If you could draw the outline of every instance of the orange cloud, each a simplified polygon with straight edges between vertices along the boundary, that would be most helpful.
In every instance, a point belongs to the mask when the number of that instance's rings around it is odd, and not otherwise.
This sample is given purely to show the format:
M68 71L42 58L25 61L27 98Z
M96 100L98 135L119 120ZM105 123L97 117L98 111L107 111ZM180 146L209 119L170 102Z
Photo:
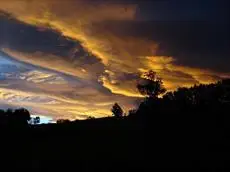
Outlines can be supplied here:
M76 80L80 78L88 82L93 82L90 86L77 92L73 91L72 88L67 88L69 94L60 95L53 95L53 93L48 96L61 103L59 107L51 104L43 105L44 110L57 116L66 111L68 118L72 119L78 115L82 117L81 115L94 114L99 117L110 115L110 107L113 102L117 101L123 104L126 109L132 106L130 102L141 96L136 89L136 82L141 73L151 69L157 72L163 79L165 86L168 90L173 90L181 86L190 86L197 83L209 83L214 82L221 76L230 76L229 74L218 73L210 70L188 67L190 66L177 65L175 57L156 55L160 45L156 42L145 37L137 36L130 34L130 29L135 30L136 28L122 26L123 22L130 22L135 21L137 6L133 5L129 5L108 3L88 3L82 0L74 1L40 0L42 1L32 0L14 0L14 3L7 1L0 1L0 10L5 11L11 14L17 19L27 24L31 25L55 30L59 32L61 37L64 37L79 41L86 51L100 59L100 62L89 64L78 63L78 60L74 61L69 57L61 57L41 52L31 53L22 53L6 46L2 50L11 56L20 61L24 62L67 75L74 76ZM26 104L34 109L39 106L32 103ZM39 86L47 90L51 88L45 86ZM81 101L76 99L80 98L75 96L75 94L81 96ZM58 110L51 110L55 107ZM24 92L19 95L25 95ZM91 56L86 58L93 58ZM10 90L3 90L6 92Z

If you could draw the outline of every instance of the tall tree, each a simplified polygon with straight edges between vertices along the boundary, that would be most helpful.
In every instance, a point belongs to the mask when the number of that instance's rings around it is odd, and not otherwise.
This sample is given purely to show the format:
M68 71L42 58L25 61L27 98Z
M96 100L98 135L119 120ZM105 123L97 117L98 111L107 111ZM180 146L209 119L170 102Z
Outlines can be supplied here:
M115 103L112 108L111 110L114 116L117 117L122 117L123 115L123 111L121 107L116 103Z
M137 88L141 94L150 98L156 98L161 94L165 93L166 91L166 90L163 85L162 79L158 77L157 78L156 72L155 72L151 70L147 72L146 71L143 75L143 78L141 82L139 84L138 82Z

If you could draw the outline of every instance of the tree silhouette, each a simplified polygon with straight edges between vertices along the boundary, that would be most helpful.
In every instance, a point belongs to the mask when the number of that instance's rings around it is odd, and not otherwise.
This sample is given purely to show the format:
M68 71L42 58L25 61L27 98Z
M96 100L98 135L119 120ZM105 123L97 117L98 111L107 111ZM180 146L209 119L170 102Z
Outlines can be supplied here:
M166 90L163 85L162 79L158 77L157 78L156 72L155 72L151 70L147 72L146 71L143 75L143 78L141 82L137 84L137 88L141 94L150 98L156 98L161 94L165 93L166 91Z
M32 123L36 125L40 123L40 117L38 116L32 119Z
M26 109L22 108L20 109L16 109L12 115L13 119L14 122L20 125L20 124L23 125L27 125L28 123L31 119L29 111Z
M122 117L123 115L123 111L121 107L116 103L115 103L112 108L111 110L114 116L117 117Z
M7 109L6 114L7 117L11 117L13 114L14 113L12 109Z
M230 79L224 79L226 80L222 80L222 81L218 83L219 87L221 86L222 87L221 91L222 93L222 97L221 95L220 101L226 103L230 103Z
M58 124L61 124L70 123L71 121L67 119L59 119L55 122Z

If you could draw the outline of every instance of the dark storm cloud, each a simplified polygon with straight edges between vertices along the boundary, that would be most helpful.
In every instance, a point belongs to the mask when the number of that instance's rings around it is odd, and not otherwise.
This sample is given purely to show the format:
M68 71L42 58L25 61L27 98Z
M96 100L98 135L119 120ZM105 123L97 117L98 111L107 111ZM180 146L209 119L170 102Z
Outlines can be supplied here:
M37 27L21 22L17 20L11 16L5 14L1 16L0 21L0 34L1 32L0 46L6 46L15 50L24 52L33 53L37 51L40 51L46 53L52 53L52 54L65 57L65 56L69 55L71 49L72 49L79 46L80 48L80 44L76 41L62 37L61 33L58 32L53 30L41 27ZM84 56L85 52L84 51L80 51L77 55L82 56Z
M167 21L211 21L224 22L228 22L229 16L229 8L230 4L228 0L172 0L149 0L147 1L138 1L139 5L139 9L138 18L141 20Z
M148 21L137 24L138 26L132 26L132 28L138 28L133 35L138 35L138 33L145 33L141 36L149 37L147 38L154 40L160 44L160 49L158 50L158 54L176 57L178 64L187 65L193 67L207 68L223 72L229 72L230 54L230 10L229 11L230 3L228 0L185 0L179 0L171 1L167 0L159 1L150 0L140 4L139 8L138 19L141 21Z
M171 56L177 58L177 64L191 66L191 67L206 68L222 72L229 72L230 54L230 31L230 24L226 23L205 22L199 21L169 21L165 22L155 21L142 21L118 22L110 21L110 22L98 24L96 29L93 31L101 30L102 28L106 28L115 35L122 37L133 37L141 39L145 39L153 41L158 43L159 47L155 55L164 56ZM136 53L134 49L133 51L134 55Z
M66 56L67 51L75 46L76 46L77 43L73 41L69 40L61 39L60 33L47 29L42 30L42 27L35 27L24 23L17 20L12 16L5 14L2 11L2 14L0 18L0 30L1 36L0 45L2 46L6 45L10 48L20 51L30 52L41 51L48 53L53 52L51 53L56 53L59 48L61 48L62 43L64 48L59 52Z
M88 65L98 64L97 66L103 69L103 65L100 65L100 60L94 56L90 55L87 51L85 51L81 45L77 40L73 40L70 38L64 37L61 33L54 30L48 28L32 26L19 21L14 18L10 15L6 13L1 12L0 19L0 47L6 47L10 49L24 53L34 53L38 52L42 53L46 55L52 55L57 56L61 58L66 61L71 61L77 66Z

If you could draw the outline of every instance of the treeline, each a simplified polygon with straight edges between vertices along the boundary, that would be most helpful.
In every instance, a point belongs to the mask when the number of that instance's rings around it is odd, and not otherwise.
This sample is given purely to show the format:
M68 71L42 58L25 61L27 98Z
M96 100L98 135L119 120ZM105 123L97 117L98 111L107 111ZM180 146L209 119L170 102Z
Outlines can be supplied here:
M138 116L152 117L152 115L159 115L159 113L168 113L169 115L175 113L183 113L185 116L187 112L188 113L204 112L205 113L218 111L219 112L229 111L230 103L230 79L226 79L210 84L203 84L195 85L189 88L183 87L179 88L175 91L167 92L163 84L162 78L161 80L154 71L149 71L143 74L143 79L138 83L137 88L141 94L145 96L145 98L140 104L138 108L129 111L129 116L137 115ZM111 110L114 116L119 117L124 115L123 111L119 105L115 103Z
M29 125L27 124L39 124L40 122L40 117L31 117L30 113L27 109L21 108L19 109L14 109L16 110L11 109L5 110L7 111L1 110L0 111L0 127L25 127Z
M124 116L128 118L138 117L139 119L157 117L153 115L165 114L169 115L176 114L181 114L185 115L192 114L195 116L200 113L213 113L218 113L222 112L222 114L229 111L230 99L230 79L226 79L210 84L203 84L195 85L189 88L183 87L179 88L175 91L168 92L165 88L162 80L155 72L151 70L143 74L143 78L138 82L137 87L140 93L146 97L143 100L137 108L130 110L126 115L119 104L115 103L111 109L111 112L114 117L119 118ZM22 108L14 110L9 109L5 111L0 110L0 126L15 125L18 123L18 125L39 124L41 119L38 117L32 118L28 110ZM70 123L71 121L67 119L61 119L57 121L58 124L63 123ZM88 120L94 120L94 117L89 117ZM202 118L200 116L196 118Z

